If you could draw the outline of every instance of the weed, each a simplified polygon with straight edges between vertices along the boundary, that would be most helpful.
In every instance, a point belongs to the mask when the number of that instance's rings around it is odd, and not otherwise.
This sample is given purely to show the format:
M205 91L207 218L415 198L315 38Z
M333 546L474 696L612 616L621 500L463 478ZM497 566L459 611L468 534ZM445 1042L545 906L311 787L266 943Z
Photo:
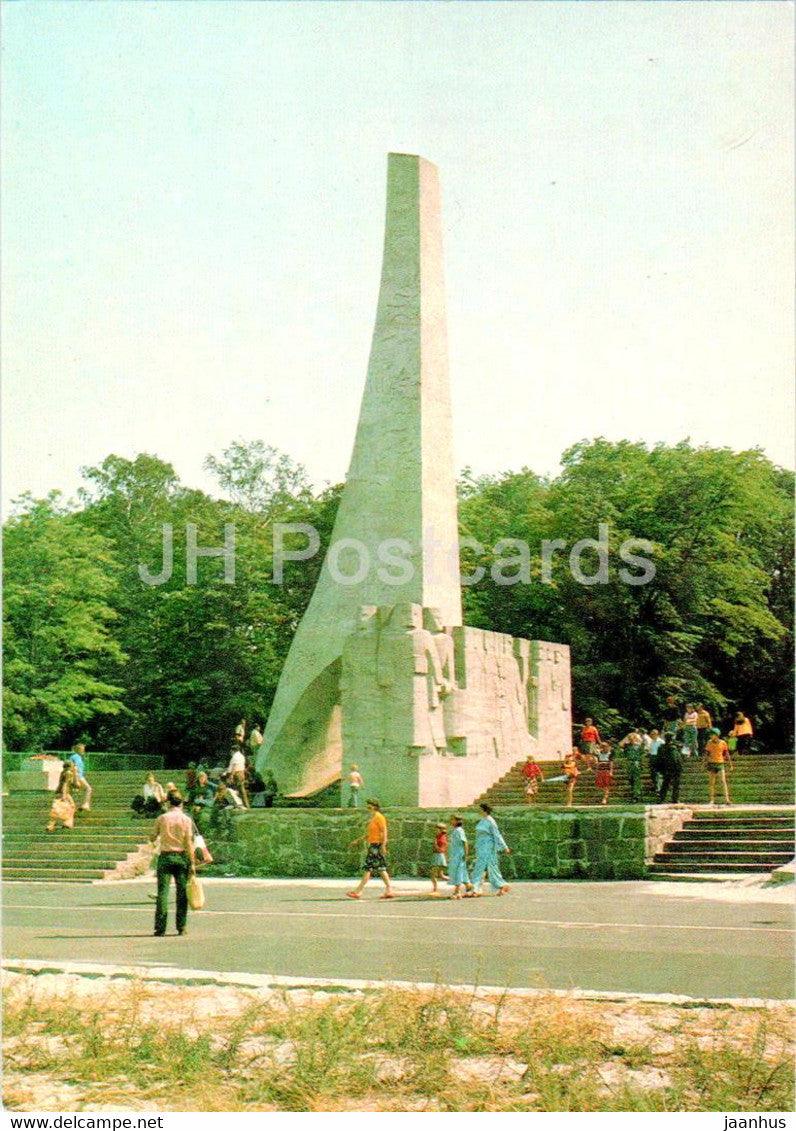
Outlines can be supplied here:
M63 982L57 993L23 974L8 976L5 998L6 1107L17 1110L81 1110L88 1104L146 1105L157 1110L254 1111L645 1111L790 1110L793 1092L789 1017L783 1009L684 1009L670 1005L582 1001L558 996L487 995L438 986L430 990L389 988L347 995L267 990L263 991L140 982ZM72 1087L66 1095L56 1092L56 1084Z

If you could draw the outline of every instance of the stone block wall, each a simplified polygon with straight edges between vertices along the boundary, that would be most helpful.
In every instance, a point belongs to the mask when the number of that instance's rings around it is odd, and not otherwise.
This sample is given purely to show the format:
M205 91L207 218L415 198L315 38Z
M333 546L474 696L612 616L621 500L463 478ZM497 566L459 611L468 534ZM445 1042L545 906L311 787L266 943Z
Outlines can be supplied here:
M693 808L684 805L678 806L659 805L661 806L650 806L647 812L647 822L645 856L647 863L651 863L656 853L662 851L664 847L693 815Z
M637 879L646 876L645 852L647 831L644 810L616 808L607 813L584 808L541 811L507 807L494 814L513 854L501 856L501 867L506 879ZM348 843L364 832L365 813L348 810L272 810L243 813L235 816L227 836L209 834L207 839L216 861L206 874L249 876L312 877L354 877L361 870L363 847L348 848ZM449 810L388 809L386 814L390 830L389 867L395 878L428 877L436 821L448 819ZM477 812L463 811L468 838L473 845Z

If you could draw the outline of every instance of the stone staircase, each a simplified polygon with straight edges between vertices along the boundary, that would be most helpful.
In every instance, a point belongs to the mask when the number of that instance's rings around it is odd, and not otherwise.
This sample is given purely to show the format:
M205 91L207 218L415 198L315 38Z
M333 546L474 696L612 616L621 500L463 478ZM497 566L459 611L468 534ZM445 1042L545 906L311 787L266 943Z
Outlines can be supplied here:
M792 805L794 801L794 761L792 755L776 754L762 754L734 758L734 772L727 774L732 802L737 805ZM521 772L524 762L519 762L473 804L486 802L494 807L510 805L526 805L525 782ZM679 801L686 804L704 804L709 800L707 774L700 758L685 761L680 787ZM626 761L618 755L613 764L614 782L610 797L610 803L629 804L631 796ZM595 805L601 802L603 792L595 787L593 771L582 771L575 789L574 805ZM533 805L560 805L565 803L565 784L544 782L540 787ZM642 803L653 804L656 799L647 773L645 760L642 788ZM539 761L546 779L560 774L560 763Z
M45 792L20 791L3 798L3 850L2 873L4 880L86 882L106 878L129 878L146 870L151 856L148 839L152 821L134 817L130 806L131 800L140 790L144 775L139 771L96 771L87 775L94 791L91 812L77 812L74 829L58 828L53 834L45 831L53 794ZM82 794L78 790L74 796L79 806L82 802ZM165 785L166 771L158 774ZM182 773L177 783L182 788Z
M129 805L144 780L140 771L96 771L88 775L94 790L91 812L77 815L74 830L60 829L50 835L45 831L52 793L20 791L3 799L3 878L7 880L87 882L105 878L126 878L145 871L149 863L148 837L152 822L134 817ZM733 801L748 808L698 810L656 857L650 869L653 877L767 872L791 860L794 850L793 763L790 756L764 755L735 759L736 771L729 779ZM482 797L494 806L526 805L520 762ZM681 802L699 806L707 802L707 775L699 762L686 763L681 786ZM575 791L575 805L599 805L601 794L594 785L594 773L582 773ZM533 807L564 804L564 783L542 784ZM628 805L630 793L623 761L615 766L616 781L610 802ZM540 763L547 778L559 773L559 763ZM184 774L170 771L179 788L184 789ZM654 801L649 784L645 781L645 802ZM164 785L170 773L163 771L158 776Z
M658 878L690 876L767 873L790 862L796 849L793 808L750 808L722 807L694 811L692 816L655 857L649 868L651 876Z

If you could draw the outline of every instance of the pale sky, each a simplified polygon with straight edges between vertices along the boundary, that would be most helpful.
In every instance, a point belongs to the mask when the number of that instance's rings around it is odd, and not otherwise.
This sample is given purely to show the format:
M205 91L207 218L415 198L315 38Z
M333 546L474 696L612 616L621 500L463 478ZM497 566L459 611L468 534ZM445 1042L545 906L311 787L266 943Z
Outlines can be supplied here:
M211 488L201 462L236 439L264 439L305 464L316 484L344 478L354 435L377 300L388 151L415 152L438 164L442 182L456 460L481 472L521 468L554 474L564 448L592 436L761 448L778 464L793 465L792 330L792 8L786 3L49 3L4 4L3 127L3 498L78 487L80 466L147 451L173 463L186 485Z

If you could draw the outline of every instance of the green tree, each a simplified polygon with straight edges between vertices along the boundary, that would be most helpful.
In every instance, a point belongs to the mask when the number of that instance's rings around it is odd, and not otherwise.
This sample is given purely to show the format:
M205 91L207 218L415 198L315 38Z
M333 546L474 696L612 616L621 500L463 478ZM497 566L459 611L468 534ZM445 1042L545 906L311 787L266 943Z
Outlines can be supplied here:
M194 528L197 547L206 548L224 545L226 523L237 525L229 505L182 486L170 465L148 454L131 461L111 455L99 467L85 469L82 522L111 540L121 567L116 599L118 634L129 660L117 676L125 683L130 714L123 720L106 722L96 736L97 743L116 749L158 753L170 766L217 750L231 730L233 716L243 713L251 686L252 635L246 605L249 588L239 567L233 584L226 584L224 562L217 558L197 558L195 580L187 575L186 556L189 525ZM236 566L241 564L241 531L237 529Z
M129 460L113 455L86 472L79 510L66 507L56 498L24 501L5 527L6 738L12 746L71 742L80 730L98 747L164 754L171 766L198 754L225 753L236 719L265 720L292 637L312 594L336 517L340 486L312 493L302 468L272 446L236 442L206 464L216 474L223 499L183 487L170 464L148 454ZM786 743L792 736L793 477L755 452L596 440L576 445L562 456L562 473L550 482L527 470L474 479L468 473L460 486L460 528L464 538L463 573L483 569L483 580L464 589L465 623L525 637L558 640L572 647L576 716L591 714L616 731L632 723L657 722L665 694L704 700L720 718L740 707L753 716L767 745ZM320 551L313 559L286 565L283 585L273 583L274 524L305 522L319 531ZM199 558L194 579L186 573L186 542L192 526L199 547L220 547L230 526L236 543L234 585L219 558ZM633 538L647 539L656 576L647 584L631 585L619 572L639 573L619 556ZM582 539L595 539L607 528L608 573L599 576L600 555L588 546L571 560ZM516 539L531 551L526 558L503 539ZM170 567L163 556L170 537L174 551ZM516 573L518 584L500 584ZM573 559L584 574L573 576Z
M210 455L204 460L204 467L213 473L225 495L237 506L265 521L272 517L277 511L292 506L297 500L305 501L313 498L305 468L275 447L258 440L249 442L235 441L225 449L221 458Z
M112 606L118 568L110 542L99 533L87 531L75 515L60 503L57 492L40 501L24 495L18 505L18 511L4 526L4 582L4 718L7 743L17 748L41 748L103 718L118 716L123 712L122 686L104 677L109 664L122 664L125 655L113 634L116 615Z
M559 640L572 646L575 713L612 721L615 730L639 722L656 723L666 694L706 701L720 717L739 707L754 715L769 744L790 741L792 710L790 669L793 623L789 598L792 584L792 478L755 451L741 453L681 444L648 449L644 444L598 440L578 444L563 454L561 474L549 485L527 472L464 484L460 514L463 533L473 532L487 548L505 536L529 540L533 553L530 585L498 586L489 574L479 585L464 591L468 620L517 635ZM580 580L573 573L570 555L582 539L598 540L601 524L607 528L608 572L593 585L582 580L598 576L599 555L587 547L574 563L583 570ZM622 546L654 562L655 576L647 585L628 584L619 571L640 577L641 569L621 561ZM551 555L548 579L541 579L541 543L558 539L564 546ZM650 543L649 552L628 546L628 540L641 538ZM479 562L489 570L497 556L487 549Z
M274 522L311 522L323 529L335 504L323 495L317 504L306 485L302 471L271 447L263 460L263 445L236 445L212 465L228 498L219 500L181 486L171 466L152 456L140 456L132 462L112 455L97 468L86 469L82 521L111 540L121 565L116 600L118 636L129 659L117 677L125 683L130 712L124 720L105 722L95 740L113 749L148 751L165 755L168 764L178 764L198 755L226 755L237 718L265 721L284 657L312 589L306 574L316 572L321 561L308 563L309 570L287 569L284 587L272 581L272 531ZM227 529L234 538L234 582L228 583L222 558L198 558L195 579L186 572L187 529L194 526L198 547L222 547ZM170 540L173 552L170 574L163 553ZM150 585L141 575L142 566L156 582Z

